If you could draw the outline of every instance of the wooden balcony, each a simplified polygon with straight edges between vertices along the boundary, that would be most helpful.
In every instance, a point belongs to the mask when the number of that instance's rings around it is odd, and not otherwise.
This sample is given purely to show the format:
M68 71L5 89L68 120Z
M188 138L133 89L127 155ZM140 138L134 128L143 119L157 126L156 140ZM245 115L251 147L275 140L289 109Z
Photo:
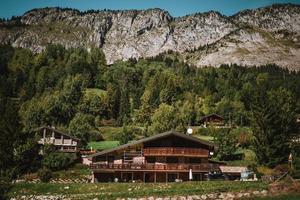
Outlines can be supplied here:
M209 151L205 149L193 148L189 148L171 147L153 147L149 148L144 148L144 156L177 156L196 157L208 157L209 155Z
M166 171L187 172L191 169L195 172L203 172L216 171L220 171L219 166L220 165L212 163L192 164L139 164L141 165L133 164L109 164L91 163L90 168L94 171L145 171Z
M59 149L56 151L68 153L74 153L79 151L76 149Z
M73 146L73 147L77 146L77 142L75 141L70 140L72 139L64 139L48 138L42 138L37 142L40 144L52 144L56 146Z

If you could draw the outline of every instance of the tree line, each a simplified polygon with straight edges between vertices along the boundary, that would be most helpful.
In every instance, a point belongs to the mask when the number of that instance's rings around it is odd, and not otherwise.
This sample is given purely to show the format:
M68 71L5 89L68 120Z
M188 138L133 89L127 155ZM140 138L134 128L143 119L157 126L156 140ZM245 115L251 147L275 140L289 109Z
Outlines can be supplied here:
M142 134L149 135L173 129L183 132L190 125L197 125L200 117L212 113L216 113L224 117L226 122L241 126L252 126L258 157L261 163L271 166L283 162L290 151L289 141L293 134L297 134L295 123L295 117L300 107L300 73L292 72L274 65L270 65L248 68L236 65L223 65L218 68L209 67L197 68L180 61L177 54L171 52L151 58L146 58L137 60L119 61L110 66L106 64L105 56L101 49L93 48L88 51L82 48L66 49L60 45L50 45L41 53L33 54L30 50L2 45L0 49L0 108L1 118L0 122L1 138L0 150L1 159L0 163L1 173L11 173L15 176L29 170L33 165L28 163L36 161L30 157L37 152L33 131L37 127L47 125L53 125L82 139L85 144L96 137L101 136L100 126L125 126L132 125L143 127ZM9 166L15 166L13 171Z

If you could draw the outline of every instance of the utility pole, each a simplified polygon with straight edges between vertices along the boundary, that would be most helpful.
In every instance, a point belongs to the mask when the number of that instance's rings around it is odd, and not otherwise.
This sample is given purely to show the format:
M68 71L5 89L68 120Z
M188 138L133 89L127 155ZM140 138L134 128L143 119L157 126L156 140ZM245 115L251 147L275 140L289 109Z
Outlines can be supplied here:
M241 119L240 126L243 127L243 116L241 116Z
M229 113L229 123L230 129L232 127L231 118L231 113Z

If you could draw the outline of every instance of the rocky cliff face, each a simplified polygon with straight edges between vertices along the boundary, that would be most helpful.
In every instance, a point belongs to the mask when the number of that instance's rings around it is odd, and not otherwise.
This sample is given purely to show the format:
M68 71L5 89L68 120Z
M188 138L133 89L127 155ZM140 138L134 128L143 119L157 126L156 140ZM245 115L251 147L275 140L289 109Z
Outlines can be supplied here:
M103 49L109 64L119 60L125 60L131 58L152 57L169 50L180 52L186 62L199 66L218 66L224 63L235 63L249 66L273 63L295 70L300 70L300 5L282 4L254 10L246 10L229 17L224 16L217 12L212 11L205 13L199 13L178 18L174 18L166 11L159 9L116 11L100 11L80 12L76 10L55 8L34 9L26 13L18 19L5 22L0 25L0 44L10 44L16 47L29 48L35 52L41 52L48 43L59 43L68 48L73 47L98 47Z

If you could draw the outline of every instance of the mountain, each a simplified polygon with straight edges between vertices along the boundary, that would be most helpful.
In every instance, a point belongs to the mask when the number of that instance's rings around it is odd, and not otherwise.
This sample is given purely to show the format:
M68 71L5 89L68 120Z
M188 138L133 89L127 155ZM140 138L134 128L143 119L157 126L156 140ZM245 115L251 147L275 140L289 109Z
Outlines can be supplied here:
M126 60L130 58L152 57L164 52L178 52L185 62L198 66L216 66L233 63L246 66L261 65L272 63L291 70L300 70L300 6L291 4L278 4L267 7L242 11L232 16L226 16L214 11L189 15L182 17L174 18L167 12L160 9L113 11L109 10L81 12L73 9L51 8L35 9L27 12L22 16L0 23L0 43L20 47L28 48L35 52L41 52L48 43L59 43L67 48L76 47L84 47L88 49L94 47L102 48L106 56L107 62L111 64L118 60Z

